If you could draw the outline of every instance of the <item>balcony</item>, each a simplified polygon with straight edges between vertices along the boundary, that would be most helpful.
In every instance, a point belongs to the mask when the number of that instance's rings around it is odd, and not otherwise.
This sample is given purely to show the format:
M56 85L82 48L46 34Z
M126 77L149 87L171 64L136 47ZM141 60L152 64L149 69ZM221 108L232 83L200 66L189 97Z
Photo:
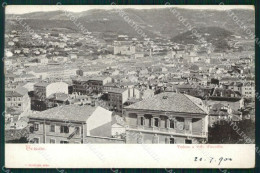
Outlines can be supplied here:
M207 134L204 132L198 131L182 130L178 130L170 128L151 127L143 126L133 125L129 125L129 128L127 129L136 130L142 132L142 131L145 132L152 132L165 134L174 135L183 135L193 137L207 137Z

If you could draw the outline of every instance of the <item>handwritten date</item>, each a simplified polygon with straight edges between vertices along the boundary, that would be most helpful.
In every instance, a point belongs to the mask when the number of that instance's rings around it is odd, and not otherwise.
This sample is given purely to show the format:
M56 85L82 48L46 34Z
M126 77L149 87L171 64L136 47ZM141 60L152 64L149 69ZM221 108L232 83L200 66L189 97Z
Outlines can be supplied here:
M223 157L217 158L211 157L207 158L199 157L195 157L194 160L195 162L208 161L210 163L214 163L215 162L216 163L217 162L219 166L222 162L232 161L232 158L227 158Z

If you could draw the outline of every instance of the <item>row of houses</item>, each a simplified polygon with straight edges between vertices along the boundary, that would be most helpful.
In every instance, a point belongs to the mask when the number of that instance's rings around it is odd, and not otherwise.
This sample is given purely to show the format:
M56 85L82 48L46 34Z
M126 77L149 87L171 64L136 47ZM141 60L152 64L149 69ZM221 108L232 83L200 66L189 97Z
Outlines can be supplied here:
M114 143L187 143L206 142L207 138L208 120L208 111L201 100L194 97L182 94L170 93L163 93L155 96L124 107L122 116L115 121L112 121L112 112L100 107L90 106L68 105L51 109L38 113L33 114L29 116L29 125L31 130L29 138L31 142L40 143L86 143L90 140L97 143L100 141ZM115 136L121 136L121 138L115 137Z

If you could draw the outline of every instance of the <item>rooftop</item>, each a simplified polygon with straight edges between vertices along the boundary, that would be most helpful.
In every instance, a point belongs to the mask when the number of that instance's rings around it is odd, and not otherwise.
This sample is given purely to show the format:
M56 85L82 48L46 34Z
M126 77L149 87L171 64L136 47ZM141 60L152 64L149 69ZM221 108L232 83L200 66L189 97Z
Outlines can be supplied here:
M43 119L56 120L67 121L67 122L71 121L76 122L86 122L86 121L92 114L96 109L98 107L86 106L71 105L67 105L65 106L61 106L50 109L34 114L30 115L29 118L36 118Z
M18 91L11 90L13 91L5 91L5 97L22 97L23 95L17 92Z
M203 105L201 100L192 96L191 96L184 94L170 93L166 92L168 93L162 93L141 101L133 104L124 108L129 109L136 109L145 110L164 111L177 112L190 113L207 114L206 110L204 109L202 105Z
M93 80L98 81L102 81L106 79L107 78L109 77L107 76L84 76L80 77L77 77L72 80L81 81L89 81Z
M65 101L69 99L69 95L64 93L53 93L55 94L51 94L48 98L48 99L60 101Z
M40 82L38 83L37 83L33 86L39 86L46 87L51 83L45 82Z
M110 90L109 88L107 92L110 93L120 93L118 94L122 93L128 89L125 88L110 88Z

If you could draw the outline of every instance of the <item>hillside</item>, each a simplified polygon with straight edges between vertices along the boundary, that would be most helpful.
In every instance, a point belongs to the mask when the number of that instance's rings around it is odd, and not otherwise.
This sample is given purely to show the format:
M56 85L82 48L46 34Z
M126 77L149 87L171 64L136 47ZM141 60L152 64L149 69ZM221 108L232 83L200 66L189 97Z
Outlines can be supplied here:
M176 43L185 44L198 44L200 39L204 39L207 43L211 43L212 45L215 49L215 51L224 50L228 49L229 47L227 41L229 39L230 39L233 32L227 30L219 27L204 27L200 28L193 28L199 33L197 34L202 36L200 37L196 37L193 33L192 35L192 31L188 31L174 37L170 40Z
M143 38L139 33L126 22L124 18L120 16L117 9L109 10L103 10L98 9L75 13L71 13L63 11L39 12L31 13L20 15L20 17L24 18L24 23L25 23L35 30L51 30L59 28L69 32L73 32L84 33L75 25L79 23L85 27L87 31L99 33L107 33L126 34L132 37ZM209 10L193 10L176 8L182 17L202 34L206 41L214 46L216 50L229 49L227 41L232 35L242 36L240 37L244 38L248 36L243 29L241 29L225 11ZM194 37L187 27L182 24L178 19L168 8L164 9L147 9L143 10L131 9L123 9L123 10L131 20L138 24L142 30L147 36L152 38L157 37L164 37L178 43L189 43L198 44L198 38ZM254 15L254 10L243 10L232 10L237 17L249 28L254 32L255 28ZM25 30L26 29L14 20L13 15L8 14L6 17L6 31L17 29ZM67 15L76 17L77 20L74 24Z

